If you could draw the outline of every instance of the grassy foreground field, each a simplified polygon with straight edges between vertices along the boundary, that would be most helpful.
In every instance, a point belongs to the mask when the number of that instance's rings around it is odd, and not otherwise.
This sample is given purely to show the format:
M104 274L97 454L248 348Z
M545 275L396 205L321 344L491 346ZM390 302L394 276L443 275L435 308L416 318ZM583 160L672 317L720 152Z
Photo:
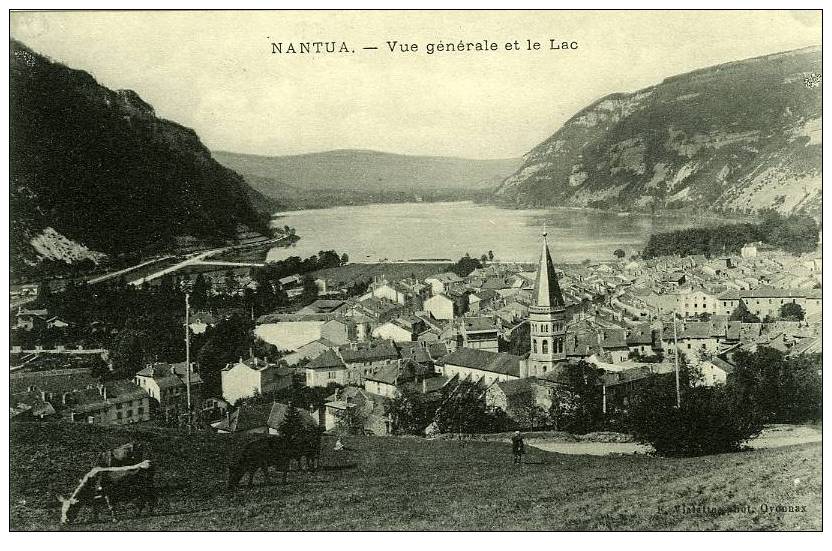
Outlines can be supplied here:
M71 530L659 530L819 530L821 526L821 447L819 443L699 458L667 459L645 456L599 457L555 454L532 449L521 467L512 466L508 444L493 442L428 441L414 438L357 437L343 439L348 451L332 452L333 440L326 436L322 470L315 474L291 472L288 484L264 484L258 475L254 488L226 492L224 466L229 453L240 445L242 437L203 434L189 435L151 428L104 428L82 425L22 423L12 425L10 455L10 526L12 530L59 530L58 494L68 495L100 451L131 440L145 442L159 466L160 505L154 515L137 517L132 506L121 505L119 522L92 524L83 512ZM778 506L792 507L792 512L774 510Z

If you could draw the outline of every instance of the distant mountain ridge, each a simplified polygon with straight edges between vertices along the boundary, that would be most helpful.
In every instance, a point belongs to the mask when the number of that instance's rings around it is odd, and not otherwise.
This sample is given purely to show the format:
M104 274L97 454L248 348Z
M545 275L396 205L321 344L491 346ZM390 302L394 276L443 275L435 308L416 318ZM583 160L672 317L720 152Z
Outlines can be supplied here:
M90 74L52 61L16 41L10 40L10 173L11 257L13 271L32 269L45 261L71 263L86 260L97 262L105 256L131 253L151 247L166 248L182 237L220 243L234 238L242 228L268 233L267 218L252 205L252 197L267 211L273 209L272 201L249 189L242 177L216 162L193 130L155 116L154 109L131 90L111 90L97 83Z
M527 153L520 168L500 184L492 198L499 203L520 206L570 205L643 210L686 207L744 214L771 207L783 213L802 212L817 216L821 206L821 117L822 85L807 85L806 79L822 72L820 47L814 47L718 65L665 79L659 84L635 92L610 94L578 112L550 137Z
M371 195L382 198L386 195L409 198L465 192L491 191L520 165L521 159L478 160L465 158L403 155L367 150L342 149L316 153L282 156L267 156L214 151L214 157L225 166L241 174L254 189L281 202L291 201L291 197L315 192L329 195L332 201L349 200L348 194Z

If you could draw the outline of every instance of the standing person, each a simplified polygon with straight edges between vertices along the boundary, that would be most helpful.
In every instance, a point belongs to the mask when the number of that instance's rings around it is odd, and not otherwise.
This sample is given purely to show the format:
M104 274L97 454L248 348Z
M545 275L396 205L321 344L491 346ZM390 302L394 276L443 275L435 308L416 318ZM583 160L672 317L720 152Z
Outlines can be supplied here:
M512 437L512 444L513 460L514 464L521 464L522 460L522 456L525 452L525 447L522 435L521 435L520 431L516 431Z

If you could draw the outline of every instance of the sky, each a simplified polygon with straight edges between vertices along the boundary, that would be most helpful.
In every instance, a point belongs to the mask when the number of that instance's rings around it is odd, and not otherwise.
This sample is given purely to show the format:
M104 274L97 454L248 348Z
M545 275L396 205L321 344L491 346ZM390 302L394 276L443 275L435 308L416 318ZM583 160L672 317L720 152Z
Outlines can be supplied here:
M159 115L194 129L210 149L267 155L284 155L339 149L368 149L405 154L458 156L472 158L507 158L521 156L553 133L577 111L606 94L639 90L670 76L719 63L821 44L821 12L767 11L674 11L596 12L590 11L294 12L264 11L230 12L16 12L11 15L11 36L54 60L88 72L109 89L134 89ZM273 54L272 43L316 42L345 42L352 54ZM498 51L425 53L427 43L497 42ZM418 53L390 53L386 41L419 45ZM549 50L549 40L578 42L575 50ZM541 50L525 50L528 39L541 43ZM519 43L521 50L505 50L506 42Z

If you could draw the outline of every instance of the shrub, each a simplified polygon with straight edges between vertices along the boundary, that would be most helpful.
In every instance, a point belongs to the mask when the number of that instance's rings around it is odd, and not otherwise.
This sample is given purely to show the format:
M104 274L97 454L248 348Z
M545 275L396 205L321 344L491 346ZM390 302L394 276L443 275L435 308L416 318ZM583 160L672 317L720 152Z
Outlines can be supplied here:
M762 424L748 403L737 399L737 395L724 386L686 388L682 395L681 406L677 409L674 384L672 378L659 376L635 396L630 409L627 421L632 432L639 441L651 444L658 455L674 457L695 456L738 451L745 441L759 434Z

